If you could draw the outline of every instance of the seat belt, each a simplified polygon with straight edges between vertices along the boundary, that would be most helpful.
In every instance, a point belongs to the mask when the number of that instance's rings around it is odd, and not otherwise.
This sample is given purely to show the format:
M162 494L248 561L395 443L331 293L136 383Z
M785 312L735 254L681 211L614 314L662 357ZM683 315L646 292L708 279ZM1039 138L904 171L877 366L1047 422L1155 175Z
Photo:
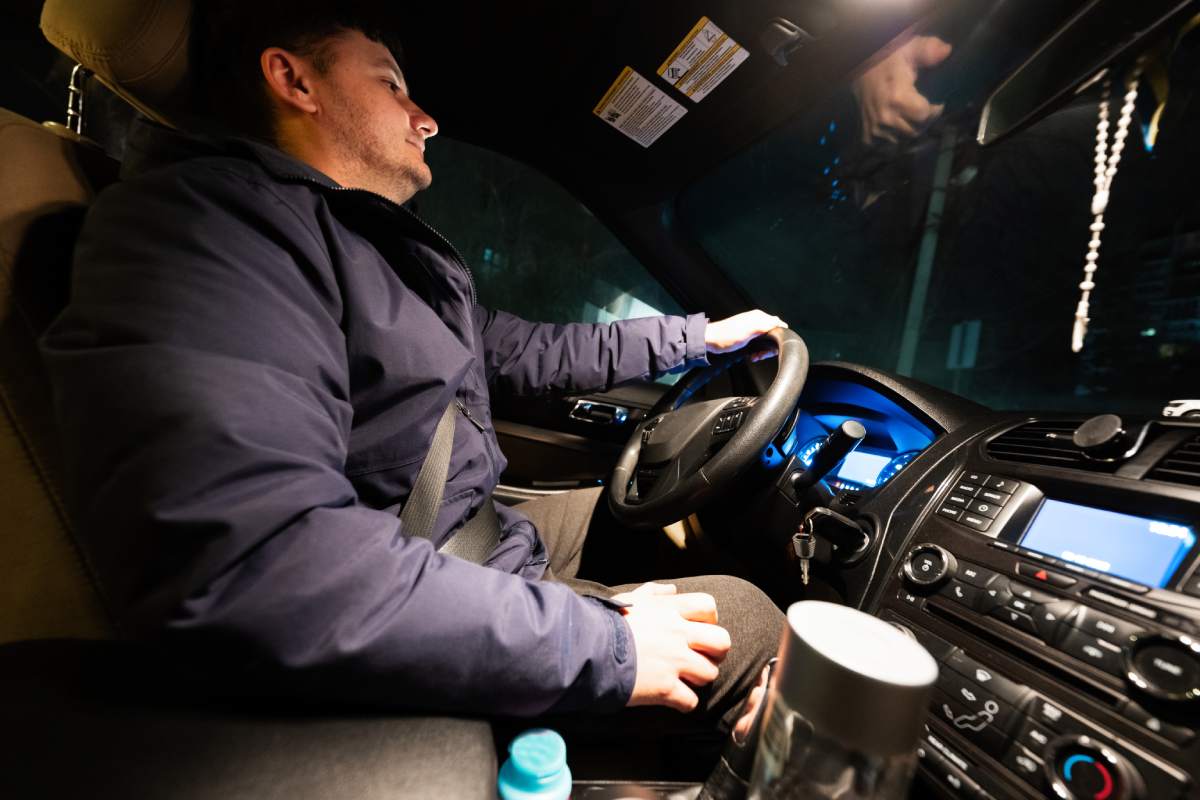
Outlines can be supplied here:
M456 400L450 403L439 420L431 446L410 493L399 514L403 532L406 536L432 539L434 526L442 501L452 451L458 404ZM490 493L478 512L440 548L438 552L481 564L491 553L500 540L501 524Z

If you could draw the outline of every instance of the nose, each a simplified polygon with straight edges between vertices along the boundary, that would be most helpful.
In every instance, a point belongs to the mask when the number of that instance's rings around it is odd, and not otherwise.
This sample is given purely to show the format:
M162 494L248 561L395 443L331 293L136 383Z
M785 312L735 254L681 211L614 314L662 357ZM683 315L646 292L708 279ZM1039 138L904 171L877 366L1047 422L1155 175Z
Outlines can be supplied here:
M410 124L413 129L421 133L423 139L427 139L436 135L438 131L438 127L436 121L419 107L415 103L411 103L410 114Z

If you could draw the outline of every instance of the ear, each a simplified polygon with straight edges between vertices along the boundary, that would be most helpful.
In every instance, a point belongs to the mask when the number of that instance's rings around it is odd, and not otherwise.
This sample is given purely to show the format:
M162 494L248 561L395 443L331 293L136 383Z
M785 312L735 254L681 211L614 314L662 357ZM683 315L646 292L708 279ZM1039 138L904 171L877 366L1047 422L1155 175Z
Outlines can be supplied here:
M260 66L271 96L292 109L306 113L315 113L319 108L313 92L313 78L315 72L308 60L304 59L289 51L276 47L271 47L264 50L260 57Z

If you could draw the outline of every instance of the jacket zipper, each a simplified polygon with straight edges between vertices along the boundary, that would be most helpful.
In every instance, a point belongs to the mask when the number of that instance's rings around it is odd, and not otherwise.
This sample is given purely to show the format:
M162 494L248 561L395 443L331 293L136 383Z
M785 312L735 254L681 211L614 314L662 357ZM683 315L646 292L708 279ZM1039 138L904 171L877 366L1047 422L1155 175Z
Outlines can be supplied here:
M456 399L455 403L459 411L482 433L486 433L486 428L479 420L475 418L470 410L460 401Z
M389 199L372 191L359 188L331 185L307 176L288 173L283 176L289 179L298 181L325 189L342 192L353 192L369 196L384 202L389 208L401 211L435 237L453 256L457 264L461 268L467 279L471 295L472 307L478 305L476 288L473 274L462 255L450 241L429 223L409 210Z

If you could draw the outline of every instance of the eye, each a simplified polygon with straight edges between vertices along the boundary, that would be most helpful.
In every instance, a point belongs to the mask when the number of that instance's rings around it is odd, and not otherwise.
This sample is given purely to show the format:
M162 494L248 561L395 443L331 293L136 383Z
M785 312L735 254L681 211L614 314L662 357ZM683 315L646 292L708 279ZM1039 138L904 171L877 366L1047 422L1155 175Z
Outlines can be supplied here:
M382 82L389 87L390 90L394 93L400 91L400 86L392 80L384 79Z

